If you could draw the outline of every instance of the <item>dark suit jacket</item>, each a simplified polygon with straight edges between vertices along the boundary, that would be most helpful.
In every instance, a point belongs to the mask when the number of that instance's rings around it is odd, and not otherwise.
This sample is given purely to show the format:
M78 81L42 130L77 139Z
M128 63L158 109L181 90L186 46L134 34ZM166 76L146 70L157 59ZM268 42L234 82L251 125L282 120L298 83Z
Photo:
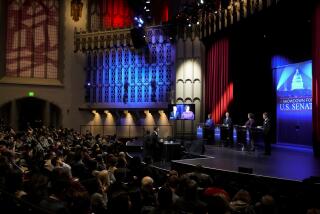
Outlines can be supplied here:
M266 119L265 121L264 119L263 126L263 133L265 137L270 137L271 135L271 123L270 119Z
M223 121L223 125L225 125L229 127L232 127L232 121L230 117L229 118L225 118Z
M180 119L181 117L181 115L177 110L176 115L174 115L174 112L170 112L170 119Z
M152 140L152 144L153 148L157 148L159 145L159 138L158 133L157 133L154 131L151 136Z

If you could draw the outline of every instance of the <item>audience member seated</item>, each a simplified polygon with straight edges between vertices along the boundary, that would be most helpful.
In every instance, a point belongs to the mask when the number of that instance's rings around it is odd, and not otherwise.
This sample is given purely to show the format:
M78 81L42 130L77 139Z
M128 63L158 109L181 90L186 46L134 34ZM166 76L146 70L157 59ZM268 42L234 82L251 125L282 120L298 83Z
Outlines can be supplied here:
M160 188L158 192L158 201L157 206L153 209L152 209L150 213L153 214L173 214L177 213L174 208L173 206L172 193L171 189L169 187L165 186L164 186Z
M251 197L248 191L244 190L239 190L234 197L230 203L230 205L232 213L250 214L255 214L255 212L253 207L251 204Z
M156 197L154 187L154 182L152 178L148 176L147 176L143 178L141 182L141 203L142 207L141 209L141 213L148 213L155 207L156 203Z
M189 213L202 214L206 213L206 204L198 199L198 186L196 181L189 179L185 183L183 195L176 201L175 208L179 211L177 212Z

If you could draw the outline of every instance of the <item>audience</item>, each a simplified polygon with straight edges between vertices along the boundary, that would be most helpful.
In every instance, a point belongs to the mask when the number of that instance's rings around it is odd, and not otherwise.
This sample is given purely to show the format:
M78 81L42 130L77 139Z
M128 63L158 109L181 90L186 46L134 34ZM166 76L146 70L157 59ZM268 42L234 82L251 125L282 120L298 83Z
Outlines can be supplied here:
M161 214L186 213L231 214L235 213L258 214L275 214L280 213L280 209L285 210L288 206L279 207L277 203L280 197L276 198L267 192L263 194L251 186L244 186L247 190L241 189L240 183L233 183L219 182L219 174L215 179L207 174L199 164L194 171L179 175L177 171L172 170L166 173L154 167L150 156L146 156L143 164L139 157L128 158L126 154L125 142L115 136L93 136L89 131L82 135L71 129L58 129L43 127L34 129L29 128L24 132L16 132L12 129L0 129L0 206L3 213L13 212L22 213L28 212L35 213L135 213L139 214L144 213ZM319 213L319 207L304 207L304 213Z

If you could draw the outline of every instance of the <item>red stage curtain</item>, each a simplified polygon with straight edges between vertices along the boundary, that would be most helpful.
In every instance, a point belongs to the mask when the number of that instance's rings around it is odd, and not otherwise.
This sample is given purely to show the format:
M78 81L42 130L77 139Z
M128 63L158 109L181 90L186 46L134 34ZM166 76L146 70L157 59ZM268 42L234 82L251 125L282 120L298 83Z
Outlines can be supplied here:
M207 51L206 60L205 97L206 112L211 113L213 119L215 123L220 123L222 118L224 114L227 110L233 98L233 85L229 78L229 40L225 38L215 41Z
M154 20L156 24L167 22L169 21L169 0L153 0L152 3L152 15Z
M317 4L315 8L313 19L313 43L312 58L313 58L312 62L313 66L312 71L313 81L312 79L313 85L312 84L313 89L313 104L312 108L313 122L313 137L314 153L316 156L320 156L320 84L320 30L320 3L317 3Z
M130 27L133 23L133 12L131 8L129 7L128 2L127 0L104 0L100 2L103 16L103 26L108 29L109 28L123 28Z

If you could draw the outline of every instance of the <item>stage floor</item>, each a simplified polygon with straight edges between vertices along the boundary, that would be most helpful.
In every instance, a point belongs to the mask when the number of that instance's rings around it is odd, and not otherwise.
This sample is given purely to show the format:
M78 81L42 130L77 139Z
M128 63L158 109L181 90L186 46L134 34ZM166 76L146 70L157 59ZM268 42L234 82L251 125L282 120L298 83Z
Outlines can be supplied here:
M279 146L273 146L271 156L267 156L263 155L263 148L258 148L253 152L239 150L234 148L222 147L211 145L206 145L206 151L203 157L190 159L177 160L171 161L174 163L192 166L201 165L206 168L219 171L238 172L238 167L252 168L254 175L282 179L286 180L301 181L312 176L320 176L320 159L314 157L311 149L295 149Z
M241 151L241 146L228 147L224 147L218 144L205 146L206 150L204 155L200 155L201 151L202 140L195 140L193 141L184 141L183 145L186 149L187 155L184 155L181 160L165 161L154 163L153 166L166 170L170 170L173 165L182 165L191 167L194 166L201 165L209 170L233 172L238 172L239 167L251 168L253 175L268 177L286 180L301 181L312 176L320 177L320 158L315 158L311 147L294 147L281 144L272 145L272 156L267 156L263 155L263 147L260 142L256 144L256 149L254 152L248 151ZM143 160L142 147L142 143L136 142L126 147L131 149L133 151L129 152L131 156L138 156ZM131 148L137 148L135 151Z

